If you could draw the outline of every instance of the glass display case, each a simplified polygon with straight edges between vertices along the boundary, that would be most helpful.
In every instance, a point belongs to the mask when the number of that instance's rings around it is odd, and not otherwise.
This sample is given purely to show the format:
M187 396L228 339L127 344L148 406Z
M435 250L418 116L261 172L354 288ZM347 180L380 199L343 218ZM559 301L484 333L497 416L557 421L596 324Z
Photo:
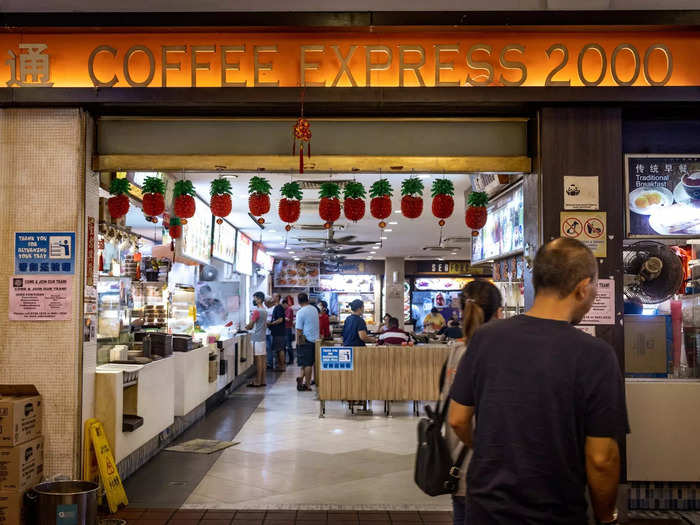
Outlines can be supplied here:
M186 334L191 335L194 333L194 329L196 318L195 295L195 289L192 287L188 287L180 285L176 285L170 293L168 327L168 332L176 334Z
M368 324L375 322L375 297L374 293L350 293L345 292L341 293L337 293L337 298L339 313L338 318L343 323L352 312L348 305L352 300L359 299L364 302L364 313L363 317Z
M131 310L133 306L133 301L131 293L131 282L130 278L102 276L97 284L98 300L98 325L97 330L98 352L98 365L109 361L108 351L113 345L121 343L128 343L131 324Z

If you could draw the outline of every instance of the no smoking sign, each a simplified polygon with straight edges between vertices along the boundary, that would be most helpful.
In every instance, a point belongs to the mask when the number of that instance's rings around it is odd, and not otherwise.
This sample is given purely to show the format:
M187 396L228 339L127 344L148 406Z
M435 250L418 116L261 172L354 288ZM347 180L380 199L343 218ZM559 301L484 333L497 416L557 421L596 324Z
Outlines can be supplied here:
M606 230L606 212L573 212L561 212L560 217L560 222L561 226L560 231L562 236L579 240L588 246L593 252L596 257L606 257L607 253Z

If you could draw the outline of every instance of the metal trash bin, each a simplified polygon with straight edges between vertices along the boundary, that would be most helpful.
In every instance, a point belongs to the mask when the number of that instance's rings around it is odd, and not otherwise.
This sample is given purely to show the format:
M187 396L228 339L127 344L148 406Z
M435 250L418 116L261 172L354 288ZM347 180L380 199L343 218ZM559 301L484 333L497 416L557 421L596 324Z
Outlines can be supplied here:
M97 497L98 485L92 482L80 481L55 481L38 484L33 490L37 495L36 500L37 506L36 510L37 524L42 525L97 525Z

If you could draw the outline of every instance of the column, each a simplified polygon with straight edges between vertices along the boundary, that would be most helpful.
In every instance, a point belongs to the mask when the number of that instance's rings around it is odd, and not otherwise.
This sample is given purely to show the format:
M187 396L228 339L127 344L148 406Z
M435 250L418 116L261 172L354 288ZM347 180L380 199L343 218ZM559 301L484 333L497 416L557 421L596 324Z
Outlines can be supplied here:
M384 314L388 313L399 320L399 326L403 329L404 321L403 309L404 303L404 283L405 277L404 258L398 257L387 257L385 263L384 295L385 299L385 309Z

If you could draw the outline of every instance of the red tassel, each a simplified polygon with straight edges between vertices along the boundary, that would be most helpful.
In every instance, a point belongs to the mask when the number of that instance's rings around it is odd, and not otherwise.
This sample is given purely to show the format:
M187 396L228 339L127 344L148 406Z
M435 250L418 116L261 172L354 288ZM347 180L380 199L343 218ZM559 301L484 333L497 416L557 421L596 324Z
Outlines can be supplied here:
M304 173L304 169L303 150L303 146L304 145L300 146L299 155L299 172L300 174Z
M307 155L310 159L311 158L310 147L310 140L307 144Z

